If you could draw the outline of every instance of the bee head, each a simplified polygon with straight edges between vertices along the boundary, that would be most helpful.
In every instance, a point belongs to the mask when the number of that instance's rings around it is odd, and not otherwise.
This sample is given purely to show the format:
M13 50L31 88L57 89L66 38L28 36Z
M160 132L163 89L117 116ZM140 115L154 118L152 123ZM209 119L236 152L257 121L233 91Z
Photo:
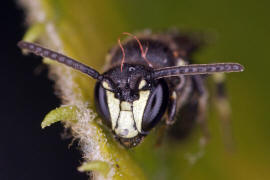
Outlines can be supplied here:
M97 83L95 89L95 101L97 109L105 124L112 128L112 129L118 138L131 139L133 143L138 141L138 137L142 137L148 133L161 119L166 109L168 101L168 88L166 82L162 79L156 80L152 79L153 70L142 65L125 64L124 68L116 67L111 69L103 74L103 80L98 82Z

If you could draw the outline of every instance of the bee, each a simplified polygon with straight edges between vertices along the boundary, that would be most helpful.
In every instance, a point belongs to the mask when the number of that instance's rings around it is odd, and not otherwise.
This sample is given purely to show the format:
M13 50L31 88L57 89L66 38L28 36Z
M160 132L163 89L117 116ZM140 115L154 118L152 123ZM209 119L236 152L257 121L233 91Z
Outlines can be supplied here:
M195 112L189 110L188 113L194 115L191 117L200 119L204 122L207 100L207 92L204 81L206 75L217 73L240 72L244 70L243 66L237 63L191 64L192 55L199 49L201 43L190 36L186 34L176 33L169 33L151 34L138 36L128 33L123 33L130 36L123 44L118 38L118 44L110 50L106 66L106 70L102 73L67 56L33 43L21 41L17 44L21 49L25 49L39 56L49 58L79 71L97 80L94 91L95 105L98 113L101 118L103 123L107 125L122 145L129 148L137 146L158 123L162 122L167 126L172 125L181 116L180 111L195 99L199 110Z

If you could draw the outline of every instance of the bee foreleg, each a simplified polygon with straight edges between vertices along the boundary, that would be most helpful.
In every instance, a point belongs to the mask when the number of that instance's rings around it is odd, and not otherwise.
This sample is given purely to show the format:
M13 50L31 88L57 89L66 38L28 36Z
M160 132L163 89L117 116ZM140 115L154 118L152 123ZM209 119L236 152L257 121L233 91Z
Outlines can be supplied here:
M168 106L168 109L166 121L166 125L170 125L174 124L175 120L176 109L177 103L177 95L175 91L174 90L171 94Z
M215 97L214 101L221 121L221 127L225 145L227 148L232 149L233 143L232 137L231 122L231 110L230 103L229 103L226 91L225 82L225 75L223 74L214 74L213 78L215 83L216 90L215 91Z
M196 121L198 122L201 127L203 133L203 137L200 142L202 144L200 145L205 145L208 141L210 137L210 134L208 128L207 119L208 101L208 92L205 87L204 83L204 79L203 76L198 75L193 77L198 94L198 113Z
M174 90L171 94L168 105L167 114L167 116L165 118L165 123L161 125L161 126L158 132L158 136L156 144L156 147L159 147L161 145L167 129L170 125L174 124L175 120L176 111L177 101L177 95L175 91Z

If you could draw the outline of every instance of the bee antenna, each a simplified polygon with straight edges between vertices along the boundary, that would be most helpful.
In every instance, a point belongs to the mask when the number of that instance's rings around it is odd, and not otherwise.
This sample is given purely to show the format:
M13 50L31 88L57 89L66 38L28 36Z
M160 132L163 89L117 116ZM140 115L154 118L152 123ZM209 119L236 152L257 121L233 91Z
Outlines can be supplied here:
M51 50L43 47L37 44L23 41L19 41L21 42L18 42L18 46L22 49L25 49L39 56L51 59L68 66L78 70L90 76L95 79L100 80L104 79L103 78L103 76L98 73L100 72L98 72L92 68L81 63L71 58L64 55Z
M241 64L237 63L213 63L211 64L194 64L182 66L177 66L164 68L158 69L153 72L153 75L154 79L162 78L167 77L183 75L195 75L204 74L223 73L236 72L240 72L244 71L244 67Z

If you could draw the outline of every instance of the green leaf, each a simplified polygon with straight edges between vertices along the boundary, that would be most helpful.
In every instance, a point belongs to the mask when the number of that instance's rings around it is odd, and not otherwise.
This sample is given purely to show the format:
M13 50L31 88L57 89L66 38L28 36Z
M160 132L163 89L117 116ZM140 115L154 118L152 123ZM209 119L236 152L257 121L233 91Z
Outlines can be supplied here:
M44 128L49 126L54 123L61 121L66 121L75 122L73 123L77 122L77 113L78 109L74 106L63 106L61 107L56 109L51 111L51 112L47 114L41 124L41 127Z
M98 171L103 174L103 175L106 179L111 167L110 166L108 163L101 161L90 161L92 162L87 162L82 164L78 169L78 170L82 172L93 171Z

